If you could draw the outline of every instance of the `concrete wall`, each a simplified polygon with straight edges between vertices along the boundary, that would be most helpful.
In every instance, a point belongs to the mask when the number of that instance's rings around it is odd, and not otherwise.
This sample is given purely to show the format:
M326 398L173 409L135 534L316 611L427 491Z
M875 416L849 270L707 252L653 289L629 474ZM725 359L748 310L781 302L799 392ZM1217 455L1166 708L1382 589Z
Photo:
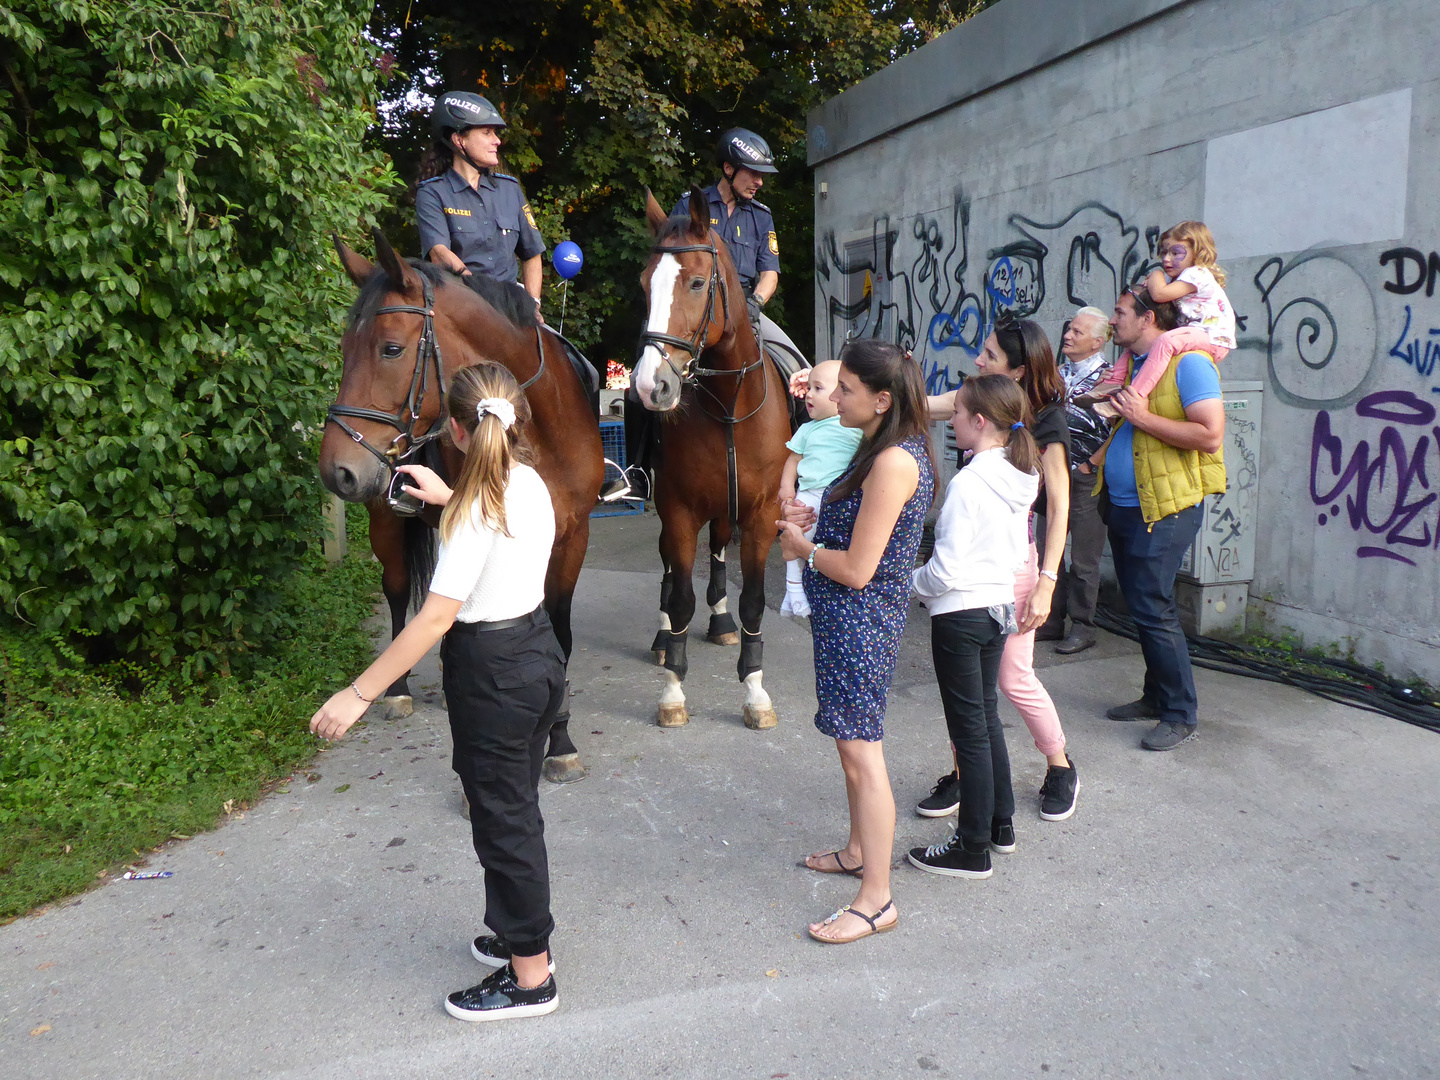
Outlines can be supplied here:
M848 334L881 336L912 347L935 391L956 385L1001 311L1035 316L1058 338L1065 319L1085 302L1110 309L1119 290L1149 272L1159 230L1184 218L1201 218L1214 229L1241 325L1239 349L1222 364L1222 379L1264 381L1264 414L1251 623L1293 628L1314 644L1335 643L1362 659L1440 682L1440 258L1439 25L1433 0L1192 0L1007 0L814 111L809 120L816 185L817 356L834 355Z

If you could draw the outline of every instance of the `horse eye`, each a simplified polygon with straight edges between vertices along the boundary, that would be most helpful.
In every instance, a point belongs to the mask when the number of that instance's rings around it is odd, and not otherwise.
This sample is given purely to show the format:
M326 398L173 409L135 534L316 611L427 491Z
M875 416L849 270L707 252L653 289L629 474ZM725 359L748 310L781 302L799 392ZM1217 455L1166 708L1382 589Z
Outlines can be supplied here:
M387 342L382 349L382 356L387 359L392 359L397 358L403 355L405 351L405 346L394 342Z
M690 287L692 291L700 291L705 285L706 279L699 277L693 279Z

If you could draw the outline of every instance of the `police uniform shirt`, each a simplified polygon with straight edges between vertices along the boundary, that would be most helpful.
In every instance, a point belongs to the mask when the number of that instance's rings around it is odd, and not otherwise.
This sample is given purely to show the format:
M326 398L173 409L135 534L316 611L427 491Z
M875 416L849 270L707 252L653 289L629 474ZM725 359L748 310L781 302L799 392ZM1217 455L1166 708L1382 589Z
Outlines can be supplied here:
M767 206L756 200L737 200L734 212L728 214L717 183L702 190L708 202L710 225L725 242L746 293L753 291L761 272L779 270L778 245L772 214ZM677 204L671 215L689 215L689 193L686 193Z
M428 258L432 247L444 244L473 272L512 282L518 279L520 261L542 254L546 249L517 179L502 173L481 173L477 189L472 187L454 170L422 182L416 192L416 213L422 255Z

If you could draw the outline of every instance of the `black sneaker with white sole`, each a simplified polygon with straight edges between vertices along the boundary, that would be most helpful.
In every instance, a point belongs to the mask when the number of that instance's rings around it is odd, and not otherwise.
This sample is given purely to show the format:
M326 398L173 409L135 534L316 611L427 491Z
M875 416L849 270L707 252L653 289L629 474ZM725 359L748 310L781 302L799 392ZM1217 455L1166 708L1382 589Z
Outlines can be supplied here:
M944 817L956 812L960 803L960 787L957 773L953 771L939 779L928 796L920 801L917 805L916 811L919 816L931 818Z
M910 850L907 857L911 864L922 870L939 875L974 878L988 878L992 873L990 843L985 843L974 850L968 849L957 833L943 843L924 848L917 847Z
M1010 854L1016 850L1016 839L1012 821L1008 820L1002 821L992 821L990 845L991 851L1002 854Z
M506 943L494 935L481 935L472 940L471 949L472 955L481 963L494 968L500 968L509 964L512 958L512 951ZM555 970L553 950L549 954L548 970L553 974Z
M468 1021L485 1021L545 1015L558 1008L558 994L553 974L548 976L543 983L533 988L521 988L512 969L508 964L490 975L476 986L449 994L445 1002L446 1011L455 1018Z
M1069 767L1049 766L1040 791L1040 816L1048 821L1060 821L1068 819L1075 811L1079 785L1077 772L1071 757Z

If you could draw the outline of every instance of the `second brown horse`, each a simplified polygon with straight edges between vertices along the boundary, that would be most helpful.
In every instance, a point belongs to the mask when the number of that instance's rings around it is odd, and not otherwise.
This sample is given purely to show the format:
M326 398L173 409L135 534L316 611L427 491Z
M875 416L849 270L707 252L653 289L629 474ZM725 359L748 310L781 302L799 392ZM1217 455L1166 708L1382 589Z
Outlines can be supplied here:
M773 364L764 360L748 319L740 280L723 242L710 227L703 193L691 191L690 215L670 218L647 192L647 218L656 240L641 280L648 299L648 318L634 372L635 388L644 407L662 415L655 497L662 524L659 546L665 572L661 601L661 626L652 648L662 656L667 675L656 718L662 727L682 726L689 720L682 683L688 668L687 634L696 606L692 577L700 528L709 524L711 559L709 640L733 644L734 624L726 611L724 550L738 524L742 565L738 674L746 688L744 722L755 730L774 727L778 718L763 685L761 622L765 607L764 574L779 515L778 492L791 429L787 388Z

